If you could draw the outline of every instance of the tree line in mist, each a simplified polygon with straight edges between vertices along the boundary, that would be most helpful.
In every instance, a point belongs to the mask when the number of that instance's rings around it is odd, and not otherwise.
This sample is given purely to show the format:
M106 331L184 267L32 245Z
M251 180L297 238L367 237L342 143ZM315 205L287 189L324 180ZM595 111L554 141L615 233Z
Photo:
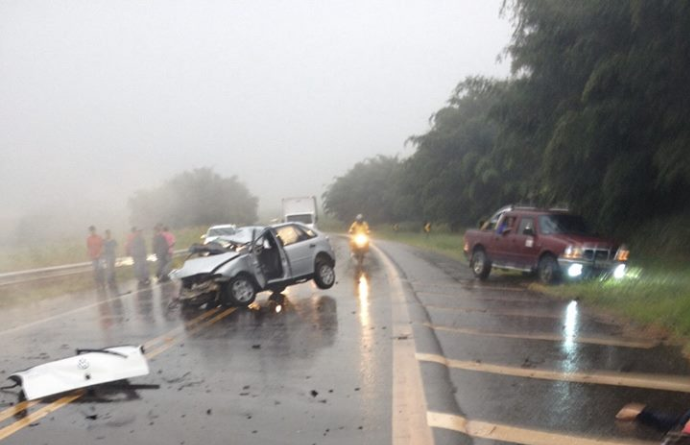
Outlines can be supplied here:
M175 228L199 226L207 226L230 223L241 225L255 223L257 219L258 198L252 195L246 187L236 176L222 177L209 168L200 168L179 173L156 188L137 191L129 200L130 220L136 226L150 228L160 221Z
M565 205L585 215L600 231L622 233L654 220L687 216L690 200L690 88L690 2L669 0L588 0L572 2L557 0L515 0L504 3L504 13L513 15L514 35L506 51L511 56L513 76L505 81L472 76L459 83L445 107L433 114L429 132L409 139L416 151L407 159L380 156L362 161L330 185L323 196L325 209L344 222L351 219L361 212L374 224L429 220L448 223L452 227L472 225L504 204L521 203L544 206Z

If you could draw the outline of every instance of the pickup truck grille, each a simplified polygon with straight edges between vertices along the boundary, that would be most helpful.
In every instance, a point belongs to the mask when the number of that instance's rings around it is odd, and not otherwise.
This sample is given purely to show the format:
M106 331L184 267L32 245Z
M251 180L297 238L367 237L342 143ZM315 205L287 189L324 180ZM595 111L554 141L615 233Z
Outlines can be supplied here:
M583 252L583 258L590 261L595 260L608 260L612 259L612 253L610 249L593 249L585 248Z

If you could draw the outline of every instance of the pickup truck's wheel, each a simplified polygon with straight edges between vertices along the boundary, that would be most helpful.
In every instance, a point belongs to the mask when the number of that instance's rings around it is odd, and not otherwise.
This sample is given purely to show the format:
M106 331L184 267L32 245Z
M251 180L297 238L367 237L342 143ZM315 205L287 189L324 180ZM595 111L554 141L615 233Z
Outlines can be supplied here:
M335 273L332 262L322 257L316 259L315 264L314 283L321 289L328 289L332 287L335 283Z
M551 284L555 283L558 279L560 274L560 270L556 259L553 255L547 254L540 259L538 267L538 275L541 282L545 284Z
M475 276L481 280L483 280L487 278L491 270L491 264L488 259L484 250L480 248L475 250L472 255L471 262L471 267L473 272Z
M250 277L246 275L239 275L228 283L224 290L224 298L222 303L237 306L247 306L254 302L256 295L256 288Z

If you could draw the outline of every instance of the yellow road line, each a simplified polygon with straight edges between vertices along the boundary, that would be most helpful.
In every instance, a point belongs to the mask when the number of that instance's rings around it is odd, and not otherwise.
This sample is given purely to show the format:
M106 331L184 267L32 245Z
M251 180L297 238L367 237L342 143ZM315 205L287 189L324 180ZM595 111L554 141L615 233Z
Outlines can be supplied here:
M67 395L52 403L1 429L0 430L0 441L8 437L36 421L79 398L83 396L85 392L81 390ZM209 327L224 318L233 313L238 308L229 308L207 321L200 323L203 320L218 312L219 308L204 313L184 325L191 328L188 335L193 335L205 328ZM168 338L173 331L179 330L179 328L175 328L168 333L156 338L159 339L164 338L167 342L157 349L146 354L147 358L152 358L167 350L180 339L176 337ZM27 402L23 402L1 413L3 420L34 405L41 400Z
M430 309L468 313L480 313L495 316L523 317L534 318L546 318L563 319L565 315L562 313L536 313L526 310L522 311L514 310L496 310L481 308L473 308L451 307L431 305L425 305L423 306Z
M690 393L690 379L683 376L652 374L625 374L606 372L564 372L542 369L515 367L469 361L452 360L439 355L417 353L416 356L419 361L439 363L450 368L518 377L556 381L629 387Z
M553 432L523 428L509 425L492 423L468 419L458 415L428 411L427 416L427 421L430 426L459 432L473 437L525 445L650 445L658 443L631 439L608 439L578 436Z
M0 413L0 422L1 422L11 417L16 415L29 408L37 404L39 401L23 401L1 412Z
M189 330L189 335L193 335L201 330L206 328L212 325L231 314L238 309L236 308L228 308L222 312L211 319L205 322L193 327ZM174 337L156 349L145 354L148 359L153 358L172 347L174 345L179 342L179 337Z
M63 406L81 397L85 393L82 391L78 391L78 392L67 395L48 405L5 427L0 430L0 441L5 439L20 430L62 407Z
M160 336L150 340L144 343L144 350L154 347L152 346L162 341L170 341L170 338L183 330L191 327L212 316L220 310L220 307L216 307L209 310L189 321L182 326L175 328Z
M437 331L443 331L467 335L505 338L559 342L569 341L575 343L580 343L643 349L649 349L658 345L659 341L639 339L620 339L613 337L585 337L575 336L571 338L567 338L562 335L544 333L538 334L533 333L515 334L491 332L462 328L454 328L434 325L430 323L423 323L423 325Z

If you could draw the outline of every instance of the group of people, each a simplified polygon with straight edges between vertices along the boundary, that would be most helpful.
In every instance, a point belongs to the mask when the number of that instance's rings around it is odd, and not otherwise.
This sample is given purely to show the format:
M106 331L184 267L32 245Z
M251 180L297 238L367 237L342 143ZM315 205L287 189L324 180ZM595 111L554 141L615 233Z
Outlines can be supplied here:
M95 281L99 285L116 286L116 277L115 270L118 244L109 229L105 230L103 238L98 234L95 226L90 226L87 241L87 253L92 263ZM154 235L152 239L152 248L156 258L156 277L159 282L169 281L169 275L175 244L175 238L167 226L158 223L154 228ZM150 274L147 260L148 252L142 229L137 227L133 227L128 235L125 244L125 255L133 258L134 274L140 284L150 284Z

